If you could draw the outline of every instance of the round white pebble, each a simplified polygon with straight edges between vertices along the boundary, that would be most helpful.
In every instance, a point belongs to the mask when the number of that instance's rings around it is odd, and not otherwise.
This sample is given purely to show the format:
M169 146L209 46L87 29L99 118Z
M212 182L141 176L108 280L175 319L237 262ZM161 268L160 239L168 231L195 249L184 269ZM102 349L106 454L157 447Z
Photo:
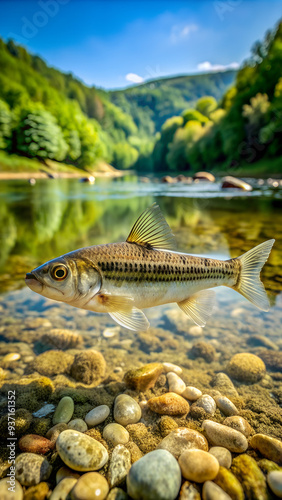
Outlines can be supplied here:
M195 401L199 399L202 395L202 392L198 389L194 387L190 386L187 386L181 396L191 401Z
M173 372L169 372L168 374L167 372L167 378L169 387L169 391L181 395L185 389L186 388L186 384L185 383L177 374Z
M168 362L164 362L163 365L164 369L166 373L171 372L173 372L177 374L177 375L181 375L182 373L182 368L177 365Z
M267 480L269 486L271 490L278 498L282 498L282 471L273 471L268 473Z

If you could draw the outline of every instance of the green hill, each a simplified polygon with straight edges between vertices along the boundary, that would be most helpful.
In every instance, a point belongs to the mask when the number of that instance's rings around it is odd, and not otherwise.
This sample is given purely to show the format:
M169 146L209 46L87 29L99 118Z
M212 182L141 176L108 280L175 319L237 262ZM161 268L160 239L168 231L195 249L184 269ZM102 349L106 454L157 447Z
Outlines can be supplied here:
M140 132L146 135L150 135L155 132L160 130L165 120L175 115L180 113L189 107L193 107L198 99L207 95L219 100L230 86L233 84L236 76L236 71L230 69L230 71L192 75L185 75L151 80L143 84L125 89L114 91L109 94L112 102L132 117Z

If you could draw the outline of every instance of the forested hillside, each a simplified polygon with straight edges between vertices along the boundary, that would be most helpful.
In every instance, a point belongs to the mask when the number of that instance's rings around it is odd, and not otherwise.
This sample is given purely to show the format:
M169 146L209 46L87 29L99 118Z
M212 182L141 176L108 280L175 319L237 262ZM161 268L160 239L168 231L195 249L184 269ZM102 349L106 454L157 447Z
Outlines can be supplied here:
M194 105L199 98L206 95L214 97L216 100L220 99L230 85L234 83L236 72L233 70L220 72L186 76L187 75L148 81L144 84L131 87L127 89L111 92L110 95L112 102L118 106L125 112L131 115L137 126L140 133L144 135L150 135L160 130L166 119L180 113L185 110L187 106L194 107Z
M172 117L165 122L157 139L153 153L147 160L149 165L156 171L169 171L173 172L203 169L209 169L229 170L245 163L251 164L263 159L268 160L281 158L282 154L282 22L272 31L267 32L263 42L258 42L253 46L250 58L239 71L237 75L235 85L229 89L218 103L211 97L201 98L196 104L195 109L188 109L179 116ZM279 170L282 171L282 162ZM146 164L145 158L142 164ZM271 173L271 165L268 172Z
M85 85L70 73L66 74L48 66L40 57L29 54L26 49L10 41L6 45L0 38L0 148L12 153L29 157L35 157L43 160L48 158L82 167L92 167L100 157L118 168L125 169L135 165L139 157L146 157L151 154L154 144L154 134L166 117L185 108L189 99L193 101L200 95L204 95L208 89L211 94L221 95L232 78L232 74L218 74L175 78L152 82L148 86L138 87L135 96L133 87L124 91L130 103L127 110L122 105L122 91L111 93ZM142 99L146 101L146 105L142 105Z

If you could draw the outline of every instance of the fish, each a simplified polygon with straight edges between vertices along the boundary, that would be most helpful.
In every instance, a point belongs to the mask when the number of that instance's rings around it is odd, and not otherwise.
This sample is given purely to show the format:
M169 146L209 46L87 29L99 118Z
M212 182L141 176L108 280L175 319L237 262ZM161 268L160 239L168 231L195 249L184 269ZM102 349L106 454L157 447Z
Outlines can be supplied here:
M263 311L269 311L269 302L263 285L260 279L260 271L268 258L275 240L271 239L262 243L236 258L221 260L181 253L176 251L175 238L158 205L154 204L143 212L134 224L125 242L96 245L75 250L49 261L26 274L25 282L30 289L48 298L66 303L75 307L101 313L108 313L115 322L129 330L138 331L146 331L150 326L147 318L142 309L173 303L177 303L179 307L195 324L204 327L215 306L215 292L211 289L222 285L234 289Z

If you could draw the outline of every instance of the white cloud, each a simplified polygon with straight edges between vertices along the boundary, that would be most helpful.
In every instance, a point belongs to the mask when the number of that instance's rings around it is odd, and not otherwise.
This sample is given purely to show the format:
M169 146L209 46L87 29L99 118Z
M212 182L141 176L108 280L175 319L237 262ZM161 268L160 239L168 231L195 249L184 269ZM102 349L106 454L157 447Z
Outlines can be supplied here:
M211 63L207 61L200 63L197 65L197 69L201 71L222 71L230 69L238 69L239 67L239 63L235 62L230 63L226 65L214 64Z
M193 24L189 24L185 25L181 24L182 25L176 25L172 26L170 36L170 41L171 43L176 44L184 40L193 32L197 31L198 27L197 25Z
M134 83L140 83L144 82L144 78L134 73L128 73L125 77L127 81Z

